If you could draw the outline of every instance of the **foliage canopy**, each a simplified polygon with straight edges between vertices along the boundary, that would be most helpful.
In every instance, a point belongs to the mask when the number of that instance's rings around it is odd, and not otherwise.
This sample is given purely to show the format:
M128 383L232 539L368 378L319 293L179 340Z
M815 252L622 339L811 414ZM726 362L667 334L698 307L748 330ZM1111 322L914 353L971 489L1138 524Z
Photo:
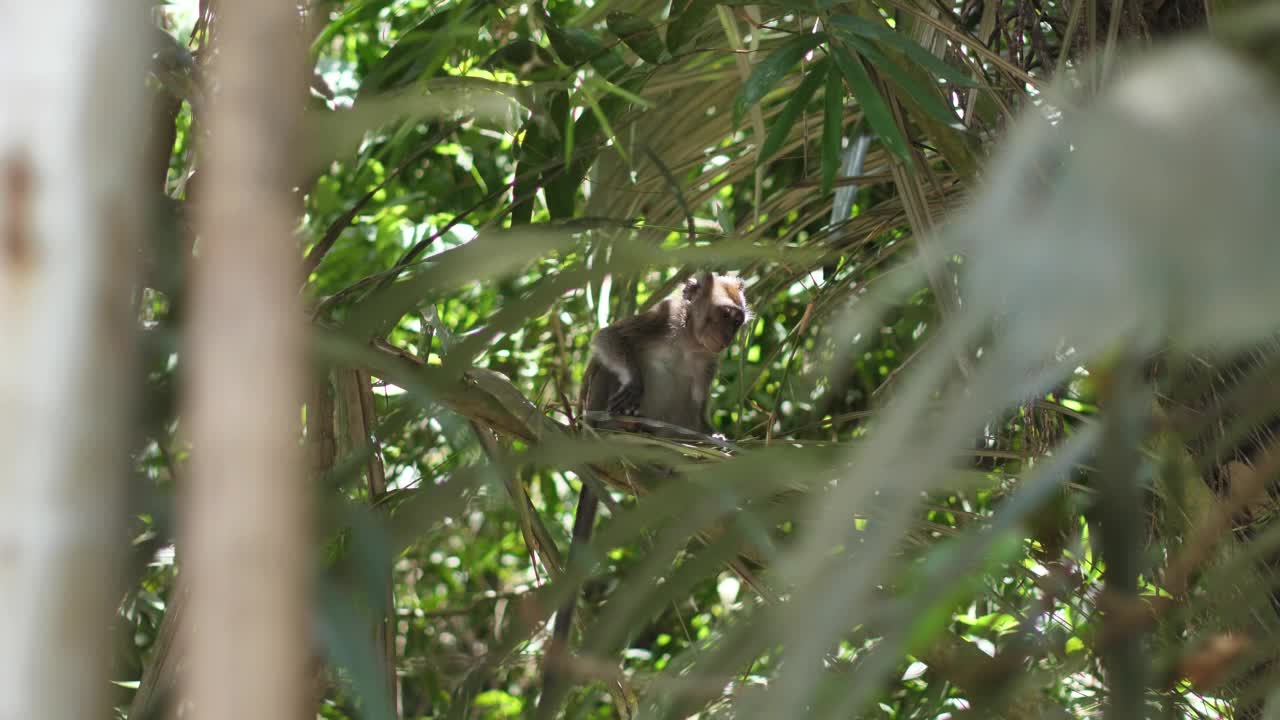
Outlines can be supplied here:
M1176 0L1138 6L1046 0L868 1L313 0L305 9L314 69L298 232L318 376L304 413L323 530L324 563L315 590L317 649L329 659L317 712L324 717L518 717L537 703L548 618L561 597L589 577L567 717L958 717L1072 717L1146 704L1174 718L1258 713L1269 687L1274 500L1242 495L1230 479L1265 451L1266 380L1271 350L1193 362L1127 356L1112 346L1046 360L1045 377L990 376L999 326L948 356L965 302L1025 270L1014 259L969 296L960 278L970 261L940 242L940 228L980 185L989 150L1023 109L1060 110L1048 80L1104 88L1117 45L1203 29L1206 5ZM190 241L186 208L199 193L200 73L217 40L217 2L173 3L156 10L161 34L150 83L162 120L153 138L166 151L164 219L152 250L143 312L148 331L148 434L137 461L149 501L136 544L146 563L121 611L128 627L114 675L143 683L119 701L131 718L161 702L149 682L175 598L169 501L188 455L172 405ZM575 397L594 330L655 303L698 266L741 273L757 318L725 361L714 390L712 424L734 441L734 450L582 429ZM582 482L604 482L612 494L587 567L564 567L574 502ZM1046 216L992 217L985 233L1012 241L1049 230ZM643 471L653 461L677 468L674 480ZM1221 422L1176 423L1177 408ZM1039 357L1008 367L1031 374Z

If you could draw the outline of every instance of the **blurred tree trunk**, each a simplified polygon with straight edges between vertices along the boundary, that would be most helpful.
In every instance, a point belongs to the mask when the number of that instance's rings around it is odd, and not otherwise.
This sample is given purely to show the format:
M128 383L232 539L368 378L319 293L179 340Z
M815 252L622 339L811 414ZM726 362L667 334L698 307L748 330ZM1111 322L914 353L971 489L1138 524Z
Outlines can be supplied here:
M196 718L285 720L310 716L309 582L312 567L308 529L310 502L300 445L300 409L305 389L304 318L296 290L301 284L300 252L293 235L299 212L294 196L305 98L304 51L297 5L287 0L224 0L217 4L213 25L216 53L204 122L211 135L201 154L201 189L197 210L197 258L194 265L186 365L188 370L186 408L194 444L190 485L183 494L183 571L190 574L188 648L180 681Z
M140 224L142 141L146 120L143 90L145 13L143 5L81 0L56 3L5 3L0 22L0 93L5 99L0 118L0 380L0 650L0 719L107 717L109 712L107 667L110 623L119 596L121 563L127 544L124 528L135 326L131 297Z

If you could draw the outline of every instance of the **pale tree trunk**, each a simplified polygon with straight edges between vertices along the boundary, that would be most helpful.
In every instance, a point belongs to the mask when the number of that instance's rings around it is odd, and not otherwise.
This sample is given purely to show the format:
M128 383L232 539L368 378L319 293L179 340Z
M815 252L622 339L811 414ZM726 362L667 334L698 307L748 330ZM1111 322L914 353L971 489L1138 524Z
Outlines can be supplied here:
M302 465L300 412L306 380L303 356L304 318L297 292L302 280L299 250L293 232L299 215L290 190L296 182L304 95L304 48L294 0L222 0L215 5L216 54L205 121L211 135L202 152L197 241L189 335L183 362L188 374L186 414L193 444L190 481L182 500L181 568L190 583L187 648L180 676L182 703L190 704L188 717L213 720L293 720L308 715L310 649L308 587L312 563L307 534L310 497Z
M111 622L119 597L123 552L128 547L124 526L135 331L131 294L141 226L140 179L144 122L144 4L75 0L32 2L0 0L0 273L0 720L110 717L107 667Z

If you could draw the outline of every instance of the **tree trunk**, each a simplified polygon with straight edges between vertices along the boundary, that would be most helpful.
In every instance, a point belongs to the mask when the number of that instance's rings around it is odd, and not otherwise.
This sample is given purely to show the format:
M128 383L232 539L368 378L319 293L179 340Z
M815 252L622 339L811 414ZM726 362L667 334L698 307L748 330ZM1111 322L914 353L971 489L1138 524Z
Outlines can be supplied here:
M299 216L294 197L305 95L304 55L296 4L288 0L224 0L217 4L213 27L217 50L205 124L211 137L201 155L201 191L197 206L197 259L194 264L189 335L185 365L188 371L186 408L192 431L191 483L183 497L183 571L190 574L188 650L180 681L196 718L290 720L310 715L309 579L312 568L308 527L310 500L300 445L300 407L307 384L304 357L304 317L296 289L301 285L300 254L293 232Z
M125 537L125 501L136 326L131 296L142 218L140 180L146 118L143 92L145 12L143 4L69 0L55 3L4 3L0 19L0 216L0 609L0 720L109 717L107 672L111 621L119 595Z

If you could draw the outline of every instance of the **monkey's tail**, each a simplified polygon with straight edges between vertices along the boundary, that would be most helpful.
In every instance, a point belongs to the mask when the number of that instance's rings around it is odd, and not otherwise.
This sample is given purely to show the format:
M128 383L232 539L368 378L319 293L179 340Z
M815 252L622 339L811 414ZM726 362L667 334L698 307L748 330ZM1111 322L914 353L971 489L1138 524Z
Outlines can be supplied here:
M571 685L568 679L569 638L578 594L576 590L568 595L555 617L551 640L545 660L543 688L535 716L536 720L549 720L555 716ZM579 497L568 556L563 577L567 577L570 571L584 562L582 556L591 536L598 509L598 499L590 483L584 479Z

